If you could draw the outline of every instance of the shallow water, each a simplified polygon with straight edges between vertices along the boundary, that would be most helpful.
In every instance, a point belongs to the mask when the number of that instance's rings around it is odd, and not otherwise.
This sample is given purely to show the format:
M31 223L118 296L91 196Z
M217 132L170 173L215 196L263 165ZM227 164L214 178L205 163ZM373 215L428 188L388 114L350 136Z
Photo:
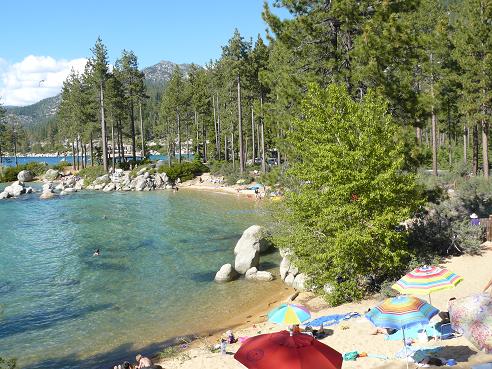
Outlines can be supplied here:
M233 248L242 231L260 220L253 203L225 195L182 191L176 194L165 191L145 193L109 193L83 192L51 200L38 200L38 194L0 201L0 356L17 357L21 368L107 368L119 360L130 359L138 349L150 353L158 350L167 339L225 324L233 312L251 304L257 294L266 295L279 289L278 282L256 284L241 280L221 285L212 282L215 272L222 264L233 261ZM278 264L278 256L273 254L261 259L266 267ZM101 248L101 257L92 257L95 248Z

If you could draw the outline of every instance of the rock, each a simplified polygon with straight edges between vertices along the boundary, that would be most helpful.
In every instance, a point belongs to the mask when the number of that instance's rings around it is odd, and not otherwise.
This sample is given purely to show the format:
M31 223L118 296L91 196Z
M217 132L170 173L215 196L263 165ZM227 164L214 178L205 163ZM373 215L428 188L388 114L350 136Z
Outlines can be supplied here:
M294 280L292 284L292 287L299 291L305 291L306 275L302 273L300 273L296 275Z
M64 192L67 193L74 193L78 191L74 188L72 188L68 187L70 188L65 188Z
M177 178L176 182L177 184L181 183L181 179L179 178Z
M270 272L266 271L258 271L255 276L255 280L260 281L270 281L274 280L274 278L272 274Z
M258 271L256 267L252 267L245 273L245 277L247 280L266 281L270 281L274 279L273 275L269 272L265 271Z
M55 188L55 190L63 191L65 189L65 185L63 183L59 183Z
M116 184L111 182L112 183L107 184L103 189L104 192L110 192L115 190L116 188Z
M163 182L166 184L169 182L169 179L166 173L160 173L160 176Z
M74 188L77 190L82 190L82 189L84 185L84 179L81 179L79 180L75 183Z
M31 187L27 187L26 190L26 194L29 194L34 192L33 188Z
M256 274L258 271L256 267L251 267L253 268L248 269L245 274L245 278L250 280L255 278Z
M62 191L58 194L61 196L67 195L68 193L64 191Z
M25 188L22 182L18 181L17 181L8 186L3 191L8 193L10 197L17 197L26 192Z
M292 274L288 274L284 281L287 285L292 286L294 282L295 278Z
M64 185L67 187L73 187L76 183L77 181L75 177L73 176L71 176L64 181Z
M324 292L328 294L332 293L334 289L332 285L328 283L326 283L323 287Z
M43 192L50 191L53 189L53 183L51 182L47 182L45 183L44 183L42 187L43 191Z
M148 179L150 175L149 172L145 172L143 175L144 180L145 179Z
M88 190L94 190L95 189L93 185L89 185L85 188Z
M60 173L56 170L52 169L48 169L44 175L44 179L48 181L53 181L57 179L60 175Z
M160 188L165 184L162 180L161 176L158 174L157 173L154 177L154 184L156 188Z
M145 167L141 169L137 172L137 177L143 175L148 169L149 168Z
M259 267L259 262L260 256L259 251L251 247L247 247L245 246L238 249L236 245L235 252L236 256L235 257L235 270L241 274L245 274L247 270L253 267Z
M108 174L105 174L105 175L98 177L93 181L93 185L105 185L110 182L110 178Z
M291 264L290 269L289 267L288 273L294 275L292 276L296 276L299 272L298 268Z
M93 185L93 189L96 190L102 190L105 186L105 184L95 184L97 185Z
M289 257L291 253L289 249L283 248L279 250L280 255L282 258Z
M4 191L0 193L0 200L3 199L7 199L11 196L10 195L8 192Z
M28 170L23 170L19 172L17 176L18 180L22 182L31 182L34 178L35 177L34 173Z
M238 277L238 273L234 269L231 264L224 264L215 275L215 281L220 283L224 282L228 282L233 280L237 278Z
M291 265L290 261L287 257L283 257L283 258L280 264L280 275L282 280L285 280L285 278L287 275Z
M142 191L145 189L146 185L147 184L145 178L142 176L140 176L136 178L135 189L137 191Z
M122 176L124 174L124 170L120 168L116 168L118 169L115 169L115 174L118 176Z
M49 199L54 197L54 194L51 192L44 192L40 195L40 199Z
M271 243L267 239L268 233L264 227L257 225L253 225L244 231L241 238L236 246L236 249L240 243L245 243L253 247L258 250L262 253L266 252L271 248Z

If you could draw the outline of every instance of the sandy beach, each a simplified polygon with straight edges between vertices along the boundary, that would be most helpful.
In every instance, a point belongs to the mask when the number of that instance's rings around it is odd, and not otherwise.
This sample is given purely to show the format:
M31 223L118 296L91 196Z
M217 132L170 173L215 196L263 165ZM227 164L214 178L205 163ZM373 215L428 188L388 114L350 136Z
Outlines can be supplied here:
M386 341L383 335L371 336L372 325L366 318L362 317L348 320L337 325L329 327L328 336L321 341L342 353L353 351L363 352L387 356L387 360L367 357L359 358L355 361L345 361L342 368L353 369L359 368L390 369L406 368L405 362L395 358L395 353L402 349L402 341ZM492 250L488 249L480 256L464 256L453 258L442 265L464 277L464 281L455 288L432 294L432 304L439 309L447 311L447 301L452 297L460 298L481 291L492 275ZM218 335L204 339L200 339L194 342L189 349L170 359L164 360L159 364L165 369L245 369L242 365L233 358L233 354L240 348L238 343L228 346L228 355L213 353L209 350L209 346L217 343ZM492 362L492 356L479 352L464 336L440 341L432 340L426 343L415 342L414 347L441 347L440 352L435 356L447 359L455 359L458 363L455 368L471 368L473 364L480 363ZM320 298L315 297L309 293L301 293L294 302L306 305L310 309L313 318L331 314L354 312L364 313L367 309L376 305L380 299L372 299L331 308ZM268 308L235 330L236 337L248 337L264 333L276 332L285 328L280 326L267 322L266 315ZM426 299L426 296L418 296ZM415 368L415 364L409 366Z

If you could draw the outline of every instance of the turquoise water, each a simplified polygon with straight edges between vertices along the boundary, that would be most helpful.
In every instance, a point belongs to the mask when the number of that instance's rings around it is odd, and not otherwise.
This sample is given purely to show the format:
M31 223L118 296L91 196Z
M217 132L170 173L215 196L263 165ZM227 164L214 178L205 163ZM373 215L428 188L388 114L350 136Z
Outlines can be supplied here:
M65 158L61 156L59 157L31 157L27 156L25 157L18 157L17 162L19 165L26 164L30 162L43 162L49 165L54 165L59 163L59 162L64 160L72 164L72 156L68 156ZM2 165L7 166L15 166L15 157L2 157ZM167 160L167 156L163 155L151 155L150 158L152 160ZM90 163L90 157L89 160Z
M0 266L0 356L18 357L21 369L74 368L108 368L121 361L132 359L137 351L148 353L157 352L169 338L226 325L234 312L252 304L256 295L273 293L280 288L279 282L257 284L242 280L220 285L212 282L216 270L224 263L233 261L233 248L242 231L260 219L254 203L238 199L234 196L186 191L175 193L163 191L146 193L110 193L83 192L51 200L39 200L37 194L0 202ZM261 260L266 268L278 263L278 256L273 254ZM92 257L95 248L101 248L101 257Z

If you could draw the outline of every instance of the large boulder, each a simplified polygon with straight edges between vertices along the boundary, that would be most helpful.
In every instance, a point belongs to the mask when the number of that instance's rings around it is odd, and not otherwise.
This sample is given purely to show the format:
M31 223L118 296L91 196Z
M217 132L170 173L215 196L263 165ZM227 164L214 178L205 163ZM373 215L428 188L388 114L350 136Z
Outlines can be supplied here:
M111 182L112 183L108 183L103 189L104 192L110 192L116 190L116 184Z
M135 185L135 190L138 191L143 191L146 187L147 183L145 178L143 177L145 176L140 176L136 178Z
M292 284L292 287L299 291L305 291L306 287L305 288L306 280L306 275L302 273L300 273L296 275Z
M154 177L154 184L156 188L160 188L165 184L162 180L161 176L157 173Z
M4 189L4 192L7 192L10 196L11 197L17 197L26 192L25 188L22 182L21 181L17 181L8 186Z
M260 254L258 250L250 246L243 245L239 248L236 247L234 251L235 253L235 268L237 272L241 274L245 274L247 270L253 267L258 267L259 265Z
M33 181L34 177L35 177L34 173L28 170L23 170L18 173L17 177L20 182L29 182Z
M60 173L56 170L52 169L48 169L44 175L44 179L48 181L55 181L60 175Z
M93 181L93 185L105 185L110 182L110 178L108 174L104 174L103 176L98 177Z
M4 191L0 193L0 200L4 199L8 199L10 196L10 194L8 192Z
M40 195L40 199L50 199L54 197L54 194L51 192L44 192Z
M272 281L274 278L272 274L270 272L266 271L258 271L256 267L251 267L245 274L245 279L249 280L262 281Z
M283 258L280 264L280 275L282 280L285 280L286 277L291 266L291 265L290 261L288 257L283 257Z
M231 264L224 264L215 275L215 281L220 283L232 281L238 277L238 274Z
M284 281L286 285L292 286L294 282L295 278L294 275L290 274L288 274L285 279Z
M238 242L235 249L244 245L248 247L252 247L256 249L261 253L267 252L271 247L271 242L267 239L268 235L267 231L264 227L257 225L253 225L244 231L242 237Z

